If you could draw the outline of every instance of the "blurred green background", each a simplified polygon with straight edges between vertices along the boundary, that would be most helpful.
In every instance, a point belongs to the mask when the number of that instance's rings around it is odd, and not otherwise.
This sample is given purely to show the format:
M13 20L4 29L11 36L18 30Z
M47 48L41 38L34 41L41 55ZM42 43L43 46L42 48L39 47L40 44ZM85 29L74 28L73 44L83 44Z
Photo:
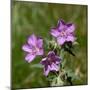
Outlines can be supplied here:
M49 86L49 84L46 78L43 74L43 69L39 68L33 67L33 65L40 61L41 58L38 57L31 63L30 64L25 61L25 55L24 51L21 50L22 46L26 41L28 36L34 33L43 37L44 38L50 38L49 33L50 29L52 26L56 26L57 24L58 19L63 19L67 22L69 21L75 23L76 27L76 31L75 31L79 45L76 47L75 51L76 57L70 56L67 59L68 63L66 67L68 67L72 69L75 73L77 75L80 77L78 81L74 81L74 85L82 85L87 84L87 6L83 5L78 5L60 4L41 3L31 2L25 2L13 1L12 4L12 28L11 32L12 40L11 44L12 48L12 88L32 88L41 87L45 87ZM73 60L70 60L71 59Z

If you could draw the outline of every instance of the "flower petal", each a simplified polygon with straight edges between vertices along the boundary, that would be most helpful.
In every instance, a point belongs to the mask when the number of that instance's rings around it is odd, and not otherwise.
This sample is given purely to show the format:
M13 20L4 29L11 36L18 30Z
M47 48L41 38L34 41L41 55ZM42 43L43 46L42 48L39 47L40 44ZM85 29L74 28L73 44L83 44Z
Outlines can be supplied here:
M40 64L45 65L46 65L46 64L47 60L46 62L47 58L43 58L40 62Z
M59 37L57 38L57 42L59 45L63 45L65 41L65 38L63 37Z
M50 72L49 65L45 68L44 69L44 74L46 77L49 73Z
M75 41L75 37L71 35L69 35L66 40L66 41L70 41L74 42Z
M29 46L29 45L26 44L22 46L22 49L27 52L32 52L32 50Z
M64 28L66 24L65 24L64 20L59 20L58 23L58 29L62 31Z
M28 44L35 46L37 41L37 37L33 34L28 38Z
M60 64L61 60L62 59L58 56L55 56L56 63L55 61L56 64Z
M59 66L54 63L52 63L50 69L52 71L58 71L59 70Z
M55 55L54 51L49 51L48 56L48 57L52 58L51 57L55 56Z
M25 58L25 60L29 62L29 63L34 60L34 59L36 56L37 55L28 54Z
M71 32L70 33L74 32L75 28L75 25L73 24L67 24L67 32Z
M56 29L51 29L51 32L50 32L52 36L57 37L59 36L59 31Z
M37 44L38 48L42 48L43 46L43 39L38 38L40 39L37 40Z

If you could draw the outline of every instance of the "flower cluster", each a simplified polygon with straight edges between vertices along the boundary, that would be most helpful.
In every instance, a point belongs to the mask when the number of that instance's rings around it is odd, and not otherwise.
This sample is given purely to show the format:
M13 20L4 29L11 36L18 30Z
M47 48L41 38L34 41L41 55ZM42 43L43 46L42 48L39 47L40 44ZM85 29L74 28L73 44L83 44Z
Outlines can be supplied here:
M27 54L25 58L25 60L29 62L29 63L33 61L34 60L36 56L41 56L39 55L43 56L43 55L46 57L42 58L42 60L40 61L40 65L41 63L44 67L44 75L47 76L48 76L49 72L56 72L60 70L60 66L62 59L60 55L56 54L54 50L52 50L48 51L48 54L45 54L44 45L43 39L39 37L35 36L37 35L32 34L28 39L26 44L24 44L22 48L26 53L27 51ZM55 38L55 42L59 45L61 46L65 45L66 42L71 42L72 44L75 40L74 29L75 31L75 25L71 23L66 23L62 20L59 20L57 26L53 28L51 28L50 33L51 36Z

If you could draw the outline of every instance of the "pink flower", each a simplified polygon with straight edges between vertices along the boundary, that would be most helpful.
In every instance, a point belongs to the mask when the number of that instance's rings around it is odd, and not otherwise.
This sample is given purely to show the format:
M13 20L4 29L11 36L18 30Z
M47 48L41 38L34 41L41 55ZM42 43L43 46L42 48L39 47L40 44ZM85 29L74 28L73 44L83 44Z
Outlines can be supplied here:
M66 23L62 20L60 20L59 19L58 24L56 28L52 28L50 33L52 33L50 34L56 38L59 45L62 45L66 42L70 42L68 41L74 42L75 40L74 34L75 26L74 24L70 23Z
M50 71L59 71L59 66L61 59L59 56L55 55L56 54L52 51L50 51L47 56L48 57L43 58L41 62L40 62L43 66L44 64L44 75L47 76L48 75Z
M25 58L25 60L29 62L33 61L36 56L39 55L43 55L44 51L43 53L43 39L36 37L34 34L30 36L27 41L27 44L23 45L22 49L26 52L27 52L27 54Z

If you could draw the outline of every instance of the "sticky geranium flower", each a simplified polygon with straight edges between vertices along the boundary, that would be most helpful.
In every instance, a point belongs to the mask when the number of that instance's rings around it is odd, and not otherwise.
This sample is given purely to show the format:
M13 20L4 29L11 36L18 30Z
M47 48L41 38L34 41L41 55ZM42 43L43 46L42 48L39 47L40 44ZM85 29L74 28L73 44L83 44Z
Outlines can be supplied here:
M43 39L40 38L35 36L33 33L28 39L27 42L27 44L23 45L22 49L26 52L27 52L27 54L25 58L25 60L29 62L33 61L36 56L39 55L43 55L44 51L43 53Z
M43 66L44 64L44 75L47 76L48 75L50 71L59 71L59 65L61 61L61 58L59 56L55 55L56 54L52 51L50 51L47 56L48 57L43 58L41 62L40 62Z
M64 43L69 41L74 42L75 40L74 32L75 28L75 25L71 23L66 23L62 20L60 20L59 19L58 24L56 28L52 28L50 33L52 33L50 34L56 38L59 45L63 45Z

